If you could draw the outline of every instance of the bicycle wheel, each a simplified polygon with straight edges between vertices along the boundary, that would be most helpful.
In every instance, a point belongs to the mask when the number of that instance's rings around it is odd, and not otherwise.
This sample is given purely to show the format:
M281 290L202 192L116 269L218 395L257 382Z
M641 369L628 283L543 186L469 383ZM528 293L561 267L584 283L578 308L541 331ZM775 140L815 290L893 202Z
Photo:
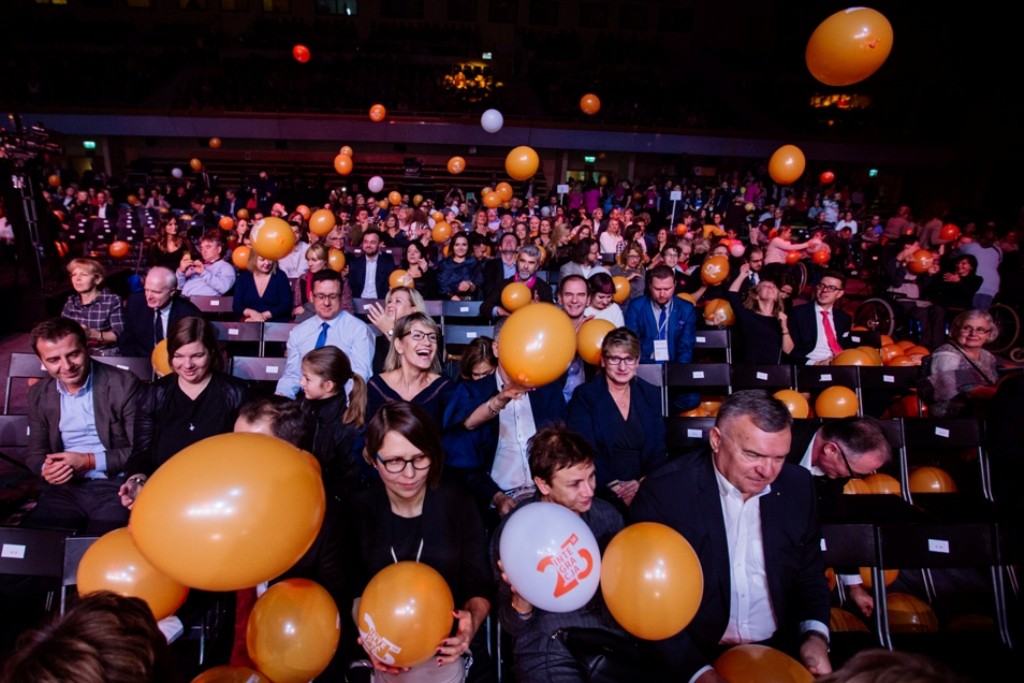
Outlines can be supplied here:
M889 302L880 298L873 297L865 300L856 310L853 321L853 326L861 326L883 335L892 336L896 327L896 318L894 310Z
M809 272L805 263L801 260L795 264L796 276L798 280L798 287L796 290L797 294L803 292L808 282Z
M1021 324L1019 316L1013 308L1005 304L995 303L989 309L990 314L999 327L1000 331L996 339L985 345L986 349L994 354L1005 353L1014 347L1020 334Z

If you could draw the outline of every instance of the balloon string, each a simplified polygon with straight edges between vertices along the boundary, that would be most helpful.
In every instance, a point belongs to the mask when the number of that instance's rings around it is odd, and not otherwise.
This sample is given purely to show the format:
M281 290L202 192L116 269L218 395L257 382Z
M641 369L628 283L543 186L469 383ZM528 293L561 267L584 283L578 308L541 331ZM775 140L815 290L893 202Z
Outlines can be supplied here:
M415 560L416 562L420 562L421 557L425 539L421 538ZM398 560L393 546L391 546L390 550L394 563L398 564Z

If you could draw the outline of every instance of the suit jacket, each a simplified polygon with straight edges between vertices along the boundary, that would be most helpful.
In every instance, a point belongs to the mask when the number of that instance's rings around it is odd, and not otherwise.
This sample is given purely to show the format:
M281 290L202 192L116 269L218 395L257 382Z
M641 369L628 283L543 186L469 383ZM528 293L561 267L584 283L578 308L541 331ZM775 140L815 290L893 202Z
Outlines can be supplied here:
M128 296L125 317L125 328L119 340L119 347L122 354L126 356L147 357L151 354L155 345L154 332L154 310L148 307L144 292L136 292ZM193 303L176 295L172 299L168 319L168 330L179 320L186 317L201 317L202 313Z
M482 294L484 299L490 298L496 290L500 299L500 292L502 288L502 283L507 279L504 273L504 262L500 255L496 257L488 259L483 263L482 268L483 279ZM513 269L515 266L515 262L513 262Z
M817 316L813 302L794 307L788 321L788 326L793 339L794 348L790 355L790 359L793 364L802 365L807 364L807 357L813 350L817 344ZM837 307L833 307L832 314L833 322L837 338L841 346L847 347L858 345L850 341L850 330L852 323L852 318L850 314Z
M92 388L96 427L100 440L106 449L107 469L108 475L112 476L122 471L131 452L137 399L141 385L135 374L91 360ZM45 377L29 390L29 414L30 436L26 463L34 473L40 473L47 454L64 451L64 447L60 431L60 397L53 377Z
M686 680L702 667L711 663L729 620L731 582L729 552L719 489L710 450L689 453L669 463L644 481L631 507L634 522L648 521L664 523L682 534L698 555L703 573L703 593L697 615L679 635L650 644L673 680ZM770 492L759 499L766 574L771 602L778 624L775 640L797 643L799 624L804 620L815 620L827 625L830 612L829 596L820 546L821 531L810 473L787 462L772 485Z
M395 270L394 259L390 254L378 252L375 281L378 298L384 299L390 288L389 281L390 274ZM365 283L367 262L364 254L350 260L348 281L353 298L361 298Z
M696 337L697 316L695 307L687 301L675 298L668 318L667 337L670 363L688 363L692 361L693 353ZM657 322L652 309L652 300L646 295L631 302L625 314L625 326L636 332L641 341L641 362L654 362L654 341L659 338Z
M501 296L505 286L516 281L516 276L514 275L503 280L499 286L486 296L481 305L481 315L488 317L493 317L494 308L501 305ZM542 302L553 303L553 295L551 286L538 274L534 279L534 284L531 291L533 300Z

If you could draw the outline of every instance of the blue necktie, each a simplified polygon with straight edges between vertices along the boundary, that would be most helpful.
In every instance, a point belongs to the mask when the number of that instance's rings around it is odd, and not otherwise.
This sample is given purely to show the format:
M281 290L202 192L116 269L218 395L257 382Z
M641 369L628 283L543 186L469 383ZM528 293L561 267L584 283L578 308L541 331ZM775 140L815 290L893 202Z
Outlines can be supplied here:
M665 305L660 305L660 312L658 320L658 333L660 339L663 331L667 331L667 310Z
M327 343L327 336L329 328L329 324L325 322L322 324L322 328L317 339L314 349L319 349L324 347Z

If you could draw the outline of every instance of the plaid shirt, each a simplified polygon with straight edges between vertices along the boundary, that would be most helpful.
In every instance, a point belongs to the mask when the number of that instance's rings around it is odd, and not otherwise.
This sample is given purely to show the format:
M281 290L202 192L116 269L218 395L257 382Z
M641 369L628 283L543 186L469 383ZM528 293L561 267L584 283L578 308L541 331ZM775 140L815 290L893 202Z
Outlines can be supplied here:
M119 337L123 334L125 326L121 301L119 297L112 293L103 291L89 304L83 304L80 295L76 293L71 295L64 306L61 315L75 321L87 328L103 332L112 330ZM90 342L90 347L96 350L105 350L116 349L116 342L93 346L94 342Z

